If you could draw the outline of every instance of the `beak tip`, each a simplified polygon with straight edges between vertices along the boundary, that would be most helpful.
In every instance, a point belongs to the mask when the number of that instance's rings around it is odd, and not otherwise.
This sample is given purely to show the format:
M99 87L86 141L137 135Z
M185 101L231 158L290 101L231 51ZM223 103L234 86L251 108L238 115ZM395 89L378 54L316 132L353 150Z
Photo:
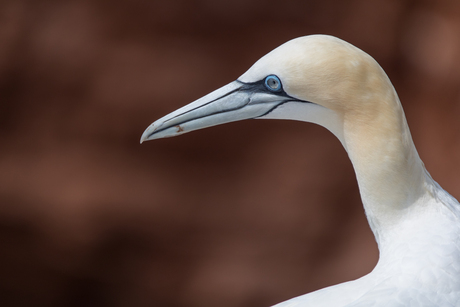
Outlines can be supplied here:
M148 127L143 133L140 139L140 144L141 144L145 141L151 140L150 139L150 138L152 134L152 132L156 129L153 129L153 125L152 125Z

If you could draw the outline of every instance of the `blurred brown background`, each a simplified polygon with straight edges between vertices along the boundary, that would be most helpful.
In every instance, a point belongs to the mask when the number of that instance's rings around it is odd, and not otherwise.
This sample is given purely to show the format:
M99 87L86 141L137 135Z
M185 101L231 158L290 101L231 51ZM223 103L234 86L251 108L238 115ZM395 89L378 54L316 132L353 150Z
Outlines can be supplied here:
M285 121L245 121L138 145L142 132L152 121L235 79L266 53L293 37L317 33L331 34L347 40L372 55L384 67L399 93L420 155L434 178L453 195L460 198L460 3L455 0L420 1L382 0L292 0L288 1L256 0L179 0L157 1L148 0L2 1L0 1L0 306L139 306L242 307L267 306L322 287L352 279L369 272L377 261L377 248L365 219L352 167L338 141L324 129L311 124Z

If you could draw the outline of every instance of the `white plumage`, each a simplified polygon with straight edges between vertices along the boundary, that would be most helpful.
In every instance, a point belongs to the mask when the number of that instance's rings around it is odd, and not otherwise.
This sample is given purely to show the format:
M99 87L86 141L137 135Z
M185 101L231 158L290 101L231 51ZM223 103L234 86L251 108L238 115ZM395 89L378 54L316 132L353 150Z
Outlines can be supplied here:
M347 152L355 170L366 215L379 247L380 255L378 263L372 272L359 279L326 288L280 303L276 307L286 307L399 306L460 306L460 204L431 178L420 159L413 143L399 99L389 79L375 60L359 49L337 38L323 35L312 35L291 40L264 56L237 80L160 119L147 128L140 141L177 135L198 129L233 121L252 118L290 119L316 123L330 130L341 142Z

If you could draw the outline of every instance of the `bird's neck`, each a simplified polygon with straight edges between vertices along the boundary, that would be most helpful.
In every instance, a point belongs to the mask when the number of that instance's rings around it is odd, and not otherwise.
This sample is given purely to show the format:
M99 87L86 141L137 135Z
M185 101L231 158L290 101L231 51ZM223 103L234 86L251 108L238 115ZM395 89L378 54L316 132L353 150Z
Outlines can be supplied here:
M380 247L386 233L391 233L390 229L394 229L414 208L420 204L420 200L425 196L428 179L422 162L413 143L405 117L397 96L395 95L393 101L380 103L381 108L372 113L367 111L365 117L360 114L351 114L344 118L344 131L343 142L355 170L365 211L372 230Z

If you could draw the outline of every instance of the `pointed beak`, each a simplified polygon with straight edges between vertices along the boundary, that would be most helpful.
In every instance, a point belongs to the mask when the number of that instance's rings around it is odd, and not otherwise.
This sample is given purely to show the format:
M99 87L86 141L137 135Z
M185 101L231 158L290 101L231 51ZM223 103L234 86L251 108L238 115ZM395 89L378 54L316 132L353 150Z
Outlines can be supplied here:
M278 95L261 90L259 84L251 83L244 83L237 80L161 118L149 126L144 132L139 143L150 140L180 135L195 130L230 122L259 117L269 113L279 105L292 98Z

